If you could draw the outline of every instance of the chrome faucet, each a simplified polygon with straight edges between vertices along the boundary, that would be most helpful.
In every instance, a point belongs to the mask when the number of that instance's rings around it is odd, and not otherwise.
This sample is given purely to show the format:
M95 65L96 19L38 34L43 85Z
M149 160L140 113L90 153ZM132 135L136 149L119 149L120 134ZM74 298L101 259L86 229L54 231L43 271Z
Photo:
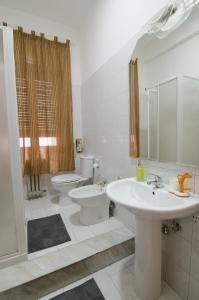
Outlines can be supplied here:
M150 174L147 178L147 184L149 185L153 185L154 188L161 188L163 187L162 178L158 175L154 174Z

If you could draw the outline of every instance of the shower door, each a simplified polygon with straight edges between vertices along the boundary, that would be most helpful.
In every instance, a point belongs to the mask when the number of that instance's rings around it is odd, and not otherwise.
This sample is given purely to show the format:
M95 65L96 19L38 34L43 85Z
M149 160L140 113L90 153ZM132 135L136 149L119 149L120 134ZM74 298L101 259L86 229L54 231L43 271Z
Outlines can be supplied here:
M26 257L26 242L25 225L24 208L23 189L19 150L19 141L17 115L16 87L15 78L14 58L13 49L13 37L11 28L1 27L0 30L0 268L5 266L9 260L15 261Z

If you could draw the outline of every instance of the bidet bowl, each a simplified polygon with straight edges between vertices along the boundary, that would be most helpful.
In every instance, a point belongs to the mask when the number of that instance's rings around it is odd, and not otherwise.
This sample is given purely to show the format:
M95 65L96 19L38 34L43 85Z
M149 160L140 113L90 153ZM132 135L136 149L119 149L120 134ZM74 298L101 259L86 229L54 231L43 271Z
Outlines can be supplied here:
M109 205L110 201L105 192L105 188L95 184L93 185L89 185L77 188L74 189L69 192L68 195L71 199L71 200L80 206L80 220L81 224L86 225L90 225L104 221L108 219L109 217Z
M107 202L109 203L110 201L106 195L105 190L106 189L98 185L94 184L95 185L89 185L73 189L74 190L69 191L68 196L76 203L82 206L91 206L89 207L101 205L102 202Z

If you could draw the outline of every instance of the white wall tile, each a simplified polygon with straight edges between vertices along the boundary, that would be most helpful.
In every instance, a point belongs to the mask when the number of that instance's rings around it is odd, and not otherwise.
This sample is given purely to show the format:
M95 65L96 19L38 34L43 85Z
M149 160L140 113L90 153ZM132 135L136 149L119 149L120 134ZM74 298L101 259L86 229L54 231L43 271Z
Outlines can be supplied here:
M187 300L189 287L189 277L188 273L187 273L181 269L175 264L174 263L169 261L170 262L167 262L166 281L178 294L183 300Z
M191 263L191 267L190 274L194 279L198 281L198 286L199 284L199 249L198 244L193 244L192 248Z
M167 246L167 252L166 250L168 264L174 264L179 268L183 270L184 272L189 273L190 266L191 248L191 243L190 243L184 239L176 235L171 233L168 237Z
M195 193L199 194L199 176L195 176Z

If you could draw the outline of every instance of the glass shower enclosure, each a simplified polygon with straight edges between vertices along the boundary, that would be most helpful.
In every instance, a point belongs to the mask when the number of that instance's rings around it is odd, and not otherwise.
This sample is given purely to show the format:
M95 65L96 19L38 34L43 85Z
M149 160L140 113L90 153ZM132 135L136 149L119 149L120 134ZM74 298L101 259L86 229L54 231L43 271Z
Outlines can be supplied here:
M140 146L141 156L151 160L166 162L170 162L193 165L199 165L199 78L192 76L184 75L182 76L177 76L161 82L156 85L145 90L140 96ZM190 145L192 145L191 152L190 151Z

